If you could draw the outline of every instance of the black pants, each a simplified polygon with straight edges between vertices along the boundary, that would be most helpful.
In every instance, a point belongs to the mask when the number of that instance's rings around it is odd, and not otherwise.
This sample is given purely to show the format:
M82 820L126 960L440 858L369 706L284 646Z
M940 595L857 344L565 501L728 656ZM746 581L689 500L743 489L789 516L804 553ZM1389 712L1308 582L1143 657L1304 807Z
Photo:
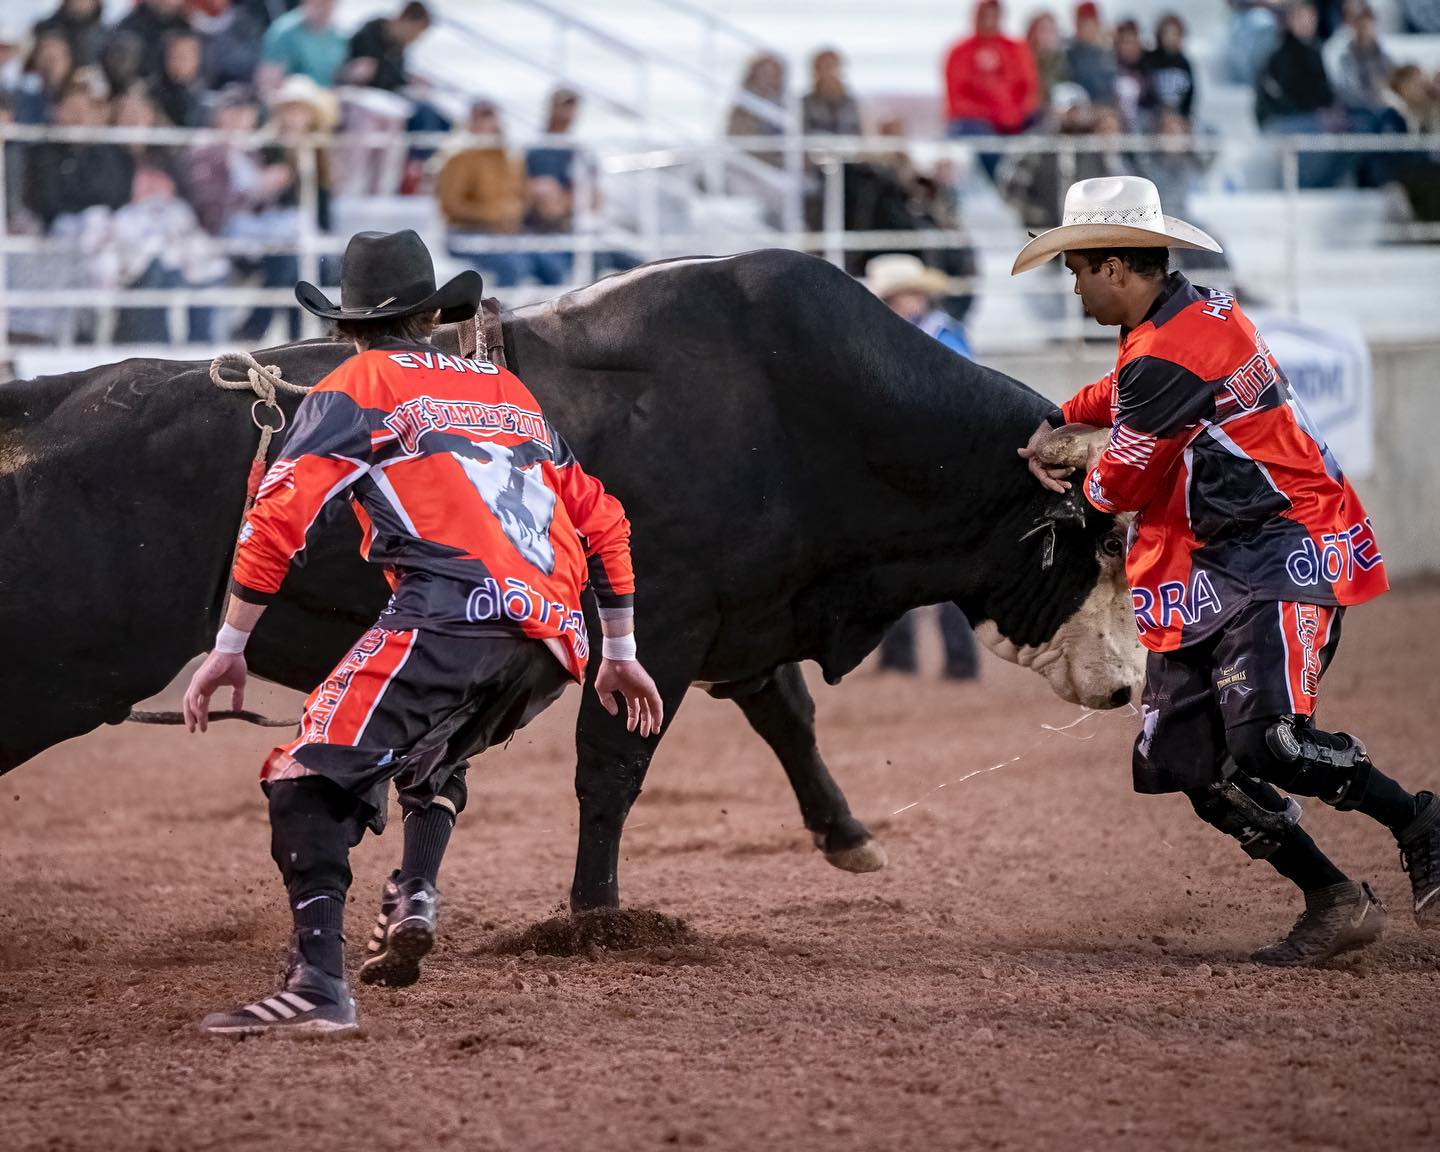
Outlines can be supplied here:
M944 649L944 673L948 678L973 679L978 673L978 659L974 633L963 611L951 601L939 605L939 620ZM916 669L915 620L920 609L906 614L886 635L879 646L881 668L914 673Z

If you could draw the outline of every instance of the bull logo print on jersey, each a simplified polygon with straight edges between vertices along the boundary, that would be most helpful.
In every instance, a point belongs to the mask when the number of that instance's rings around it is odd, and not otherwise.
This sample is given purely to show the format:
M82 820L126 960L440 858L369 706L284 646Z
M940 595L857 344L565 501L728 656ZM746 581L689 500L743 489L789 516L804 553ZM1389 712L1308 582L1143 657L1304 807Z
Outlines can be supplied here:
M1302 686L1306 695L1312 697L1317 696L1321 671L1320 656L1317 643L1321 611L1313 604L1298 604L1296 608L1296 632L1302 648Z
M506 536L525 559L547 575L553 573L555 562L554 548L549 536L557 496L544 484L539 461L526 466L517 461L515 450L493 442L475 445L476 452L488 458L481 460L457 453L452 453L499 522Z

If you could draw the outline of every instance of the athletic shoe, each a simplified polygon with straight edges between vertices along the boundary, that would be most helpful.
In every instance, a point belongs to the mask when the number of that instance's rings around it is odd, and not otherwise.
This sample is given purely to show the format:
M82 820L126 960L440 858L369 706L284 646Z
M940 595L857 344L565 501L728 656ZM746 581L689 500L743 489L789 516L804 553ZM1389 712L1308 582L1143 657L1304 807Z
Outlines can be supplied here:
M210 1014L200 1024L201 1031L214 1035L244 1036L265 1033L280 1033L294 1035L321 1035L347 1033L358 1029L358 1017L355 1003L343 978L334 977L296 957L292 959L281 989L275 996L228 1011Z
M434 948L439 899L437 889L421 876L403 880L396 870L383 887L381 909L367 949L370 954L361 966L359 977L363 983L405 988L416 983L420 976L420 961Z
M1440 797L1425 790L1417 794L1417 814L1413 821L1397 834L1403 868L1409 873L1413 895L1415 919L1422 929L1440 929Z
M1279 967L1313 966L1323 963L1345 952L1365 946L1379 939L1384 931L1386 920L1385 910L1366 883L1347 882L1306 894L1306 908L1284 940L1255 952L1250 958L1258 964Z

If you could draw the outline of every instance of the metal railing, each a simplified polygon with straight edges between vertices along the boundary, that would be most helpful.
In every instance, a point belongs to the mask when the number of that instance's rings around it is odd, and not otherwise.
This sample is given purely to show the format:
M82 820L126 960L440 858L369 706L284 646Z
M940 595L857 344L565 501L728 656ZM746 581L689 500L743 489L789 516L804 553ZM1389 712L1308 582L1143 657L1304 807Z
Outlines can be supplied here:
M508 302L519 303L586 283L617 254L635 262L688 254L780 246L815 252L842 266L852 253L1016 246L1024 234L1013 219L1005 235L938 227L878 231L846 229L845 167L907 150L975 172L979 157L1050 156L1056 165L1056 187L1063 191L1088 155L1220 157L1236 144L1223 138L1043 136L918 140L793 136L672 142L596 141L538 137L526 142L576 150L576 211L571 231L561 234L444 234L443 227L427 238L445 247L450 240L457 258L523 253L569 253L571 270L563 284L541 288L495 285ZM113 283L46 284L39 260L76 261L94 256L59 235L14 235L7 216L14 149L43 145L109 145L190 148L219 144L242 151L283 145L295 159L298 189L293 236L262 244L243 238L208 236L204 242L217 260L280 254L295 256L301 277L318 283L332 277L348 237L319 230L321 157L348 148L453 148L497 145L499 140L448 134L348 134L281 141L265 132L239 137L210 130L41 127L0 125L0 361L7 361L11 313L17 310L83 310L102 315L95 335L103 338L112 326L102 316L118 309L163 308L170 314L172 332L185 308L291 306L290 286L262 288L197 284L136 288ZM1285 309L1297 312L1302 288L1301 158L1310 155L1440 155L1440 136L1262 136L1243 143L1278 164L1284 208L1280 237L1265 239L1276 248ZM781 180L773 186L788 200L768 222L695 224L693 210L704 201L705 169L718 158L774 168L755 157L779 151L810 174L807 188ZM1055 295L1054 276L953 281L954 291L1021 296ZM1435 241L1437 226L1387 223L1384 241ZM11 273L27 259L42 282L18 288ZM1423 254L1431 286L1440 281L1439 247ZM1079 318L1072 303L1055 330L1073 333ZM985 193L990 185L972 174L970 188ZM305 316L305 333L317 334L317 323ZM611 205L603 215L591 207L601 201ZM1223 271L1209 280L1226 287Z

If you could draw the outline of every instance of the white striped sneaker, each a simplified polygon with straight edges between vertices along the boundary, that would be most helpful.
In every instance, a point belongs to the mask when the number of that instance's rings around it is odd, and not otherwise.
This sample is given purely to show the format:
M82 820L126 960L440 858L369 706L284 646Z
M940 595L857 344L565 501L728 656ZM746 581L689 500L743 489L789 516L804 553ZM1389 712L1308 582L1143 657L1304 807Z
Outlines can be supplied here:
M402 880L397 869L383 886L381 906L367 949L367 956L358 972L361 983L391 987L407 987L417 982L420 976L421 962L435 945L439 900L438 890L421 877Z
M240 1036L271 1032L301 1035L318 1035L348 1033L359 1029L356 1005L343 978L332 977L319 969L297 961L288 970L283 988L274 995L229 1011L210 1014L200 1024L201 1031L213 1035Z

